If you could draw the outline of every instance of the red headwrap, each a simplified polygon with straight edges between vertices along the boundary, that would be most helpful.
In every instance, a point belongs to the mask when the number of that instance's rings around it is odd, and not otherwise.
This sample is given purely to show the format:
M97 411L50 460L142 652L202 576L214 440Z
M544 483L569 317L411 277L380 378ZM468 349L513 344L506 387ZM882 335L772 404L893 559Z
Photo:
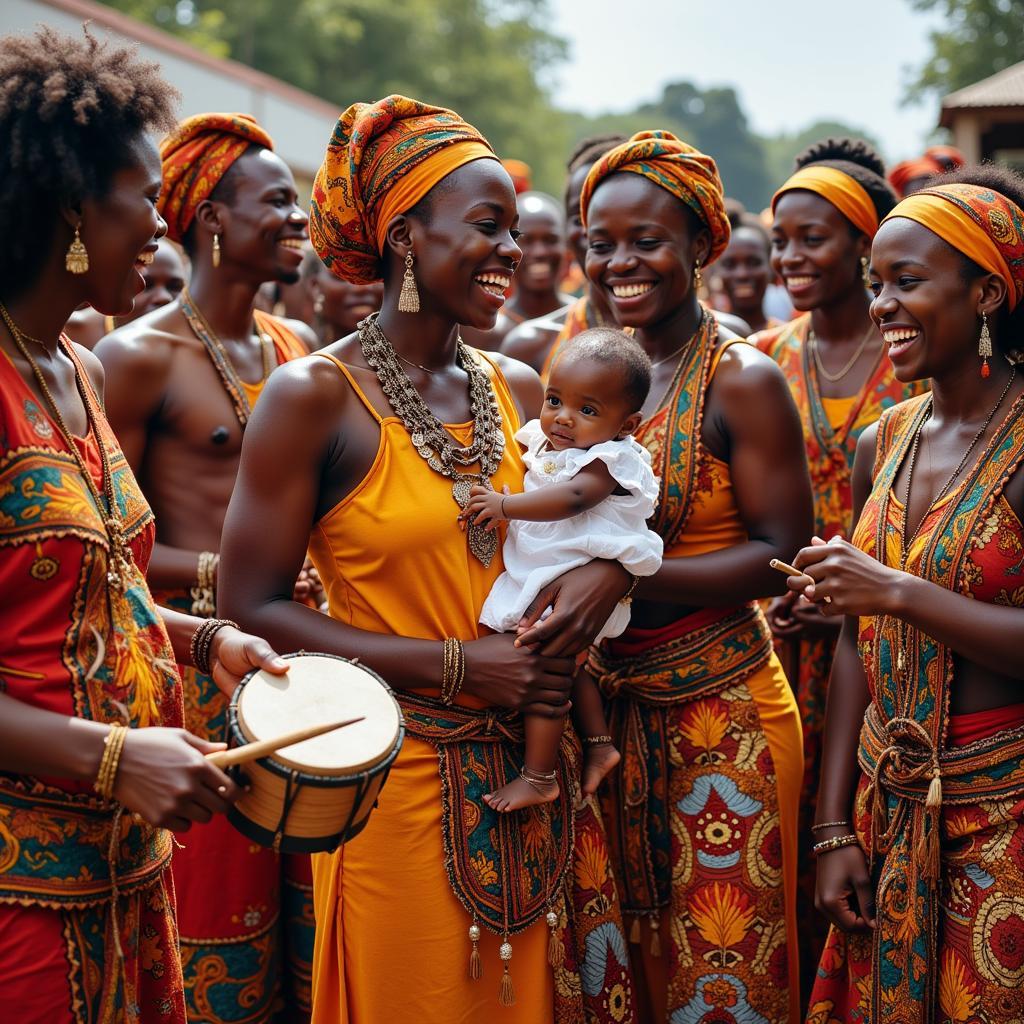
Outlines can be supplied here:
M581 193L581 215L585 225L588 209L595 189L609 175L620 172L630 172L642 175L668 191L689 207L710 230L712 242L707 264L713 263L727 247L730 236L730 226L724 203L723 186L714 160L666 131L644 131L636 134L625 143L610 150L595 163L588 174Z
M193 116L182 121L161 143L160 150L163 167L163 186L158 206L159 212L168 225L168 237L176 242L181 242L193 219L199 203L208 198L228 170L251 145L273 150L274 146L270 137L252 116L243 114L207 113Z
M920 158L902 161L891 168L888 175L888 179L900 197L906 196L906 186L915 179L930 178L944 173L945 169L937 160L926 155Z

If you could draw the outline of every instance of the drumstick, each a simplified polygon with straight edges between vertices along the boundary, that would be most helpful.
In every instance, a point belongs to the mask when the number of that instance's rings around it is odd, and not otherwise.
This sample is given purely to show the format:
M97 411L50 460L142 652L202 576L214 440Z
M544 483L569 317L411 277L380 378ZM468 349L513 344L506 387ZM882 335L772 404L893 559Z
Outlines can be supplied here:
M803 576L805 573L789 564L773 557L769 563L770 567L782 572L791 577Z
M274 753L278 750L313 738L334 730L364 721L365 715L348 720L312 726L290 732L274 738L255 742L233 749L206 754L207 761L220 769L248 762Z

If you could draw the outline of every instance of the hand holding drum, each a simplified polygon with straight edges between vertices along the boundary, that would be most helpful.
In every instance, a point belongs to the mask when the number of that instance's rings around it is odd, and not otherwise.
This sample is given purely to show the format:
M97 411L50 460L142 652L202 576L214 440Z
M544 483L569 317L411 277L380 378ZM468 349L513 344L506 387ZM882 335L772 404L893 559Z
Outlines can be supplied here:
M285 656L290 668L282 677L259 670L245 677L234 693L229 709L229 737L233 749L210 755L215 763L245 764L250 787L228 812L229 819L240 832L257 842L285 852L317 852L331 850L355 836L364 827L404 738L404 723L396 700L382 679L367 668L335 655L301 653Z

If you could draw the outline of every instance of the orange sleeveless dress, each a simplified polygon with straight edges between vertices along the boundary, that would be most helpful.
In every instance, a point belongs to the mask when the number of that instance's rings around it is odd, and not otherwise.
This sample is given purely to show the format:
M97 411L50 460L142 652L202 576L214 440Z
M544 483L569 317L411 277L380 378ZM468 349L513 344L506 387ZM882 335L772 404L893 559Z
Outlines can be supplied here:
M630 950L642 1019L661 1024L671 1021L752 1020L795 1023L800 1017L795 915L798 807L802 767L802 740L798 711L759 607L753 602L735 609L705 609L658 629L632 627L591 657L591 668L609 703L609 725L624 759L606 787L602 802L632 944ZM680 368L671 399L636 431L662 478L662 505L651 525L665 538L665 558L693 557L736 545L749 539L735 498L728 464L712 456L700 439L700 407L726 345L715 346L717 328L708 316L701 327L705 351ZM679 503L688 506L673 523Z
M516 1005L504 1008L498 1003L500 938L483 928L479 946L485 974L473 982L467 974L469 914L453 893L445 865L438 749L408 734L375 810L361 836L333 853L313 855L314 899L317 926L314 959L314 1024L384 1024L390 1022L489 1024L494 1018L510 1024L542 1024L553 1020L553 981L546 959L548 935L543 919L512 938ZM468 552L465 535L456 528L458 509L452 497L450 481L433 471L415 450L404 426L396 416L381 417L342 363L321 352L335 364L381 428L375 461L361 482L315 525L308 550L324 584L332 617L371 632L440 640L451 635L469 641L487 631L477 623L479 611L502 566L499 554L487 569ZM487 360L506 436L506 453L492 483L521 491L524 468L514 436L519 419L514 400L500 375ZM472 423L445 425L460 445L472 441ZM467 695L459 703L481 706Z

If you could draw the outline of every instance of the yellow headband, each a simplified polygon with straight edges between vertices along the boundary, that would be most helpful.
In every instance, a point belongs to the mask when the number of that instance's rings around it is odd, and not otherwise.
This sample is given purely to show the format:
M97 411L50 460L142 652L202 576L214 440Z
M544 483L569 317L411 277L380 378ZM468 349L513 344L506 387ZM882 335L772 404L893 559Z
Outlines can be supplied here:
M1001 278L1007 286L1008 306L1013 311L1024 291L1024 241L1019 230L1024 223L1024 212L999 193L976 186L957 184L930 189L915 193L902 200L884 220L900 217L919 223L987 271Z
M385 251L387 227L394 217L411 209L436 185L445 177L462 165L481 158L498 159L486 143L472 141L464 141L440 148L408 171L382 199L376 227L376 241L378 250L381 254Z
M800 189L816 193L831 203L860 231L872 239L879 228L877 212L866 190L852 177L839 169L819 164L810 164L794 173L773 196L771 206L773 213L780 197L787 192Z

